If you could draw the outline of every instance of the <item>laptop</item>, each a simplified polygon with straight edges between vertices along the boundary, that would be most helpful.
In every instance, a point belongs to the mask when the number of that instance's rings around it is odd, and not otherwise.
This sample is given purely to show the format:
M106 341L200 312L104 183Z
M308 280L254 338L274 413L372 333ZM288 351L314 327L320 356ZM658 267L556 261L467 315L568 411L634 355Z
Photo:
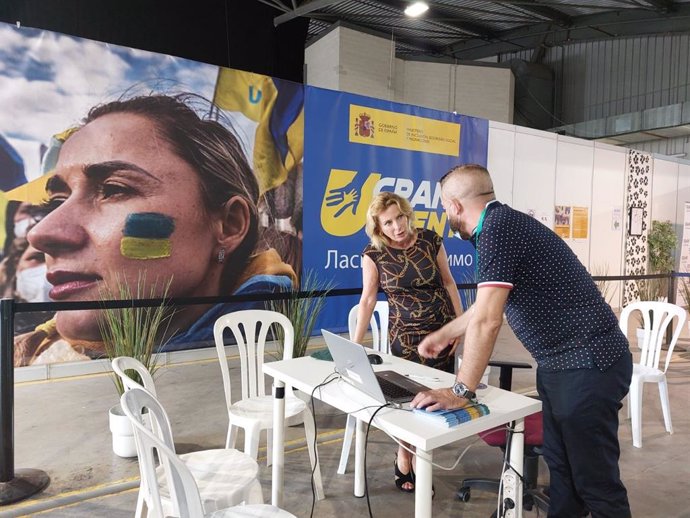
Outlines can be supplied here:
M429 390L429 388L397 372L388 370L375 372L371 365L365 348L361 345L321 328L321 330L327 346L335 363L336 371L348 382L360 390L368 394L382 404L389 403L399 407L403 403L411 401L418 392Z

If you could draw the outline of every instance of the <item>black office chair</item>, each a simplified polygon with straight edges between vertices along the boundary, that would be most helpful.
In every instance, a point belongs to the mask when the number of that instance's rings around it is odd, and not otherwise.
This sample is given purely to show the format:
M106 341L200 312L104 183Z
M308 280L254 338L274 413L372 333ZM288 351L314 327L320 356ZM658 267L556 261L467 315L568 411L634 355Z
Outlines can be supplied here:
M539 457L542 453L543 435L542 412L525 417L525 428L523 464L523 509L530 510L536 505L538 509L548 513L549 499L545 489L537 486ZM474 478L463 479L461 486L456 494L457 498L463 502L469 501L473 489L498 493L500 485L500 479ZM528 363L514 362L492 361L488 365L500 367L499 382L500 389L511 390L513 369L519 369L532 368ZM479 434L488 445L500 447L505 452L508 436L505 426L501 426ZM498 511L494 511L492 518L496 517ZM511 503L503 504L509 507Z

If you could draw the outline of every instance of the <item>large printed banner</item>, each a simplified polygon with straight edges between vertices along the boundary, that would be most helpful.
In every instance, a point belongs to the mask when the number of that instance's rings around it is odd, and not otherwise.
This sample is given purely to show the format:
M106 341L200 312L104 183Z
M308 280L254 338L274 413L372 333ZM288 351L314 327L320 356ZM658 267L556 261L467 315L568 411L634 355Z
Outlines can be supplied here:
M23 302L97 301L108 296L118 298L123 284L146 298L161 295L162 287L169 282L169 297L216 296L270 292L296 285L301 268L301 208L304 86L265 76L13 25L0 24L0 239L2 243L0 274L1 295ZM18 313L15 320L15 366L99 358L104 354L96 311L61 311L42 314ZM176 313L164 351L212 345L214 322L222 314L262 303L185 307Z
M431 229L443 236L451 270L457 282L471 282L475 250L470 245L452 237L446 216L441 205L439 179L454 166L463 163L474 163L486 165L488 144L488 120L481 119L307 86L305 108L304 217L304 267L336 282L338 288L358 288L362 286L361 253L369 240L364 231L367 209L374 196L382 191L393 191L409 199L415 212L417 226ZM358 295L330 300L321 321L322 326L338 329L346 327L349 308L359 300Z

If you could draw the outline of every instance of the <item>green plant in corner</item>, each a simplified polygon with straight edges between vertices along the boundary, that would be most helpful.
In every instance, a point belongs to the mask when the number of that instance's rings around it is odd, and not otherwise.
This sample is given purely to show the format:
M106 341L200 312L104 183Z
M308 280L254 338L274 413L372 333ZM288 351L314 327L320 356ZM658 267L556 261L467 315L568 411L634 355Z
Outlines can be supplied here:
M294 339L293 358L304 356L317 319L324 306L328 293L336 286L332 280L321 280L314 271L308 270L302 277L299 288L294 287L285 291L285 298L269 301L269 309L283 314L289 318L294 328ZM275 325L274 329L277 342L277 357L282 360L283 354L283 342L284 338L281 327Z
M677 238L671 222L654 220L651 225L647 238L648 249L649 271L650 274L670 274L674 266L674 252L677 246ZM668 295L668 279L650 279L642 281L638 281L638 289L641 282L641 298L644 291L646 298L640 300L658 300Z
M106 308L99 315L98 322L106 355L111 360L120 356L129 356L141 362L153 376L157 368L155 354L168 337L169 326L175 311L163 303L157 306L144 307ZM105 286L100 293L100 301L145 299L152 298L167 298L172 279L161 283L157 280L147 288L146 274L140 272L134 290L123 277L116 276L113 288ZM123 394L124 388L119 377L113 373L113 380L119 395ZM141 384L137 374L134 379Z

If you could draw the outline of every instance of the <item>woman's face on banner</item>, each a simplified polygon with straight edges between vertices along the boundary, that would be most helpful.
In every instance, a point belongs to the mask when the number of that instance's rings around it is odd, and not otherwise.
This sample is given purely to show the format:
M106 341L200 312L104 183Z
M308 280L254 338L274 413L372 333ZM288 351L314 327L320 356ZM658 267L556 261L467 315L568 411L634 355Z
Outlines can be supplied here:
M197 175L188 163L179 158L154 124L144 116L115 112L96 119L73 134L62 147L53 177L47 183L47 193L52 211L30 231L28 238L33 246L46 254L47 279L53 286L49 296L55 301L99 300L104 283L112 289L115 277L126 279L133 290L142 271L146 273L146 283L160 286L172 276L170 297L218 295L221 273L214 256L217 246L214 237L218 224L205 208ZM70 339L96 340L100 338L95 311L63 311L57 313L57 325L61 336ZM184 323L176 319L176 326Z

